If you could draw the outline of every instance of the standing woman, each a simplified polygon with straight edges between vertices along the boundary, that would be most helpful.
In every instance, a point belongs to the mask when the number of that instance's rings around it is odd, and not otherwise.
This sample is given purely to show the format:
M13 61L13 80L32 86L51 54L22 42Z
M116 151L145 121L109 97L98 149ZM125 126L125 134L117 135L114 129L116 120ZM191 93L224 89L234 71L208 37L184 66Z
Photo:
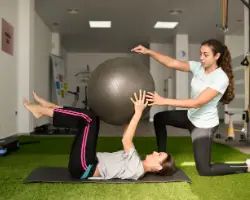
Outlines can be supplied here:
M157 142L158 151L166 151L167 133L166 125L186 129L188 129L192 137L194 156L197 170L201 176L211 176L231 174L248 172L250 169L250 160L248 160L244 163L240 164L229 164L219 163L211 164L211 156L212 138L214 133L218 127L219 123L218 109L217 108L218 102L222 102L224 104L229 104L234 98L234 78L232 70L231 57L230 53L227 47L217 40L213 39L202 42L200 49L200 62L190 61L186 62L180 61L153 51L142 46L138 46L131 50L137 53L149 55L157 61L167 67L186 72L191 72L193 76L191 83L191 99L173 99L163 98L156 93L148 93L147 97L149 102L152 102L148 105L166 105L183 108L188 108L188 110L175 110L159 112L154 117L154 125Z

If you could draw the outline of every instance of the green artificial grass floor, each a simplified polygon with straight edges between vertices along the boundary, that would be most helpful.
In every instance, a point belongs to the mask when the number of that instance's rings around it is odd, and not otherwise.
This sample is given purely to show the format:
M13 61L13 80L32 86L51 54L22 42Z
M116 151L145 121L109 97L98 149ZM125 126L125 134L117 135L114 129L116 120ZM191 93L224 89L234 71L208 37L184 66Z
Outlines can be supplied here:
M70 146L74 137L21 137L20 142L40 140L40 143L21 146L19 150L5 157L0 157L0 199L3 200L60 200L102 199L113 200L134 199L147 200L160 199L169 200L208 200L213 199L220 200L224 199L229 200L239 199L244 200L250 199L250 173L211 177L203 177L199 176L193 163L193 156L191 139L188 137L168 137L168 151L172 153L176 161L177 166L185 171L192 181L192 184L184 182L172 183L156 183L134 184L97 184L93 183L83 184L54 183L46 184L45 183L23 184L23 180L36 168L42 166L67 166ZM214 143L212 150L212 162L245 161L249 156L239 152L223 145ZM134 139L134 143L142 158L156 149L156 142L154 137L139 137ZM110 152L120 150L122 147L120 137L99 137L97 150Z

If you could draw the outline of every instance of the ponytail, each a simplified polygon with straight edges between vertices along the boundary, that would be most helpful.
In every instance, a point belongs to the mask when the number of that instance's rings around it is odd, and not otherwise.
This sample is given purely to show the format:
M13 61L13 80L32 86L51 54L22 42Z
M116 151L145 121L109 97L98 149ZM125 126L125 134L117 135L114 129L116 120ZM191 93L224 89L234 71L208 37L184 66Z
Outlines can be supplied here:
M234 76L233 72L232 67L231 55L227 47L228 46L224 46L224 51L221 57L221 62L217 64L219 64L219 65L222 69L227 75L229 80L229 84L227 89L220 101L221 102L224 104L228 104L233 100L235 96L234 91Z

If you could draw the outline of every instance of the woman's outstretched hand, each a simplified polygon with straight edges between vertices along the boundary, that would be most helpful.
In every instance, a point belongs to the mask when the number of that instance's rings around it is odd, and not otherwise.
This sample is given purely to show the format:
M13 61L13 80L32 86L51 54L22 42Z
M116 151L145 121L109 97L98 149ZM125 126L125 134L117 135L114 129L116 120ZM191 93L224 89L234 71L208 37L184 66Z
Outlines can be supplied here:
M149 51L150 50L141 45L140 45L136 47L131 50L133 52L135 52L139 54L148 54Z
M154 93L148 92L147 91L146 100L151 103L148 104L148 106L157 105L166 105L166 99L162 97L155 92Z

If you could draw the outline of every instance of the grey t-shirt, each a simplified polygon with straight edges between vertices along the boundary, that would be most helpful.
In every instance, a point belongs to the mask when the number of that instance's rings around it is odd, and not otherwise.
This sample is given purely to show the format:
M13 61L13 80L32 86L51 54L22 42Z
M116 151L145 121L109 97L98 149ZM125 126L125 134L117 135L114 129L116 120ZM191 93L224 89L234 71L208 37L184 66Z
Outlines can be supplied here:
M107 179L117 178L124 179L133 179L137 180L138 179L144 174L144 170L142 162L136 150L133 145L127 153L123 150L111 153L107 153L107 152L102 153L98 152L97 157L99 162L97 166L102 177L102 178Z

